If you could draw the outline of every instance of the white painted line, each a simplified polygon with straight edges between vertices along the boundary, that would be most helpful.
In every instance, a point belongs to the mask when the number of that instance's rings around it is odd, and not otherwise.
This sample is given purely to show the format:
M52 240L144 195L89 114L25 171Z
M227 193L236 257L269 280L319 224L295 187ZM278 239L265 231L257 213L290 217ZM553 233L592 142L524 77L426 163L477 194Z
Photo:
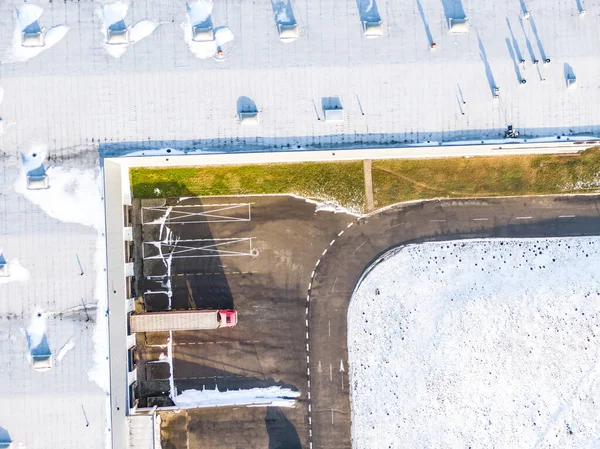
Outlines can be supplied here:
M311 369L307 368L307 376L311 377L310 376L310 370Z
M309 364L310 363L309 356L307 356L307 364Z
M318 266L320 262L320 258L317 262L315 267L319 267Z
M329 319L328 323L329 337L331 337L331 323Z
M309 334L310 333L306 332L306 337L307 341L309 338ZM308 344L307 345L308 347Z
M533 217L529 216L525 216L521 217L516 217L517 220L531 219Z
M560 218L575 218L575 215L562 215L560 216L558 217Z
M430 220L430 222L444 222L447 220L443 219L433 219L435 220Z
M310 282L309 285L308 289L311 290L312 286L312 282Z
M308 327L309 323L308 325L308 320L306 320L306 327Z
M331 421L333 425L334 422L334 412L332 408L331 413Z
M306 308L306 315L308 315L308 310L309 310L307 306Z
M313 430L309 429L309 437L312 438L312 431ZM310 406L309 407L310 409Z
M352 222L348 224L347 227L348 228L349 228L355 223L353 222Z
M330 381L332 381L332 366L330 363Z
M309 390L311 386L311 383L309 379L308 381L308 386Z
M330 242L330 246L331 246L335 243L335 239L334 239Z
M307 302L310 302L310 295L307 295Z
M311 396L310 395L310 390L309 392L308 390L307 395L308 400L310 400Z
M309 419L309 425L312 425L312 421L310 415L308 419ZM311 446L312 448L312 444L311 442Z
M311 279L314 278L315 274L315 273L314 269L311 274Z
M490 219L488 218L474 218L473 221L487 221Z
M322 256L322 257L325 256L326 252L327 254L328 248L327 248L323 251Z
M343 236L344 230L343 230L338 233L338 237L340 237L342 234Z
M309 345L307 342L306 347L308 353L309 350Z
M308 404L309 413L311 413L311 404Z

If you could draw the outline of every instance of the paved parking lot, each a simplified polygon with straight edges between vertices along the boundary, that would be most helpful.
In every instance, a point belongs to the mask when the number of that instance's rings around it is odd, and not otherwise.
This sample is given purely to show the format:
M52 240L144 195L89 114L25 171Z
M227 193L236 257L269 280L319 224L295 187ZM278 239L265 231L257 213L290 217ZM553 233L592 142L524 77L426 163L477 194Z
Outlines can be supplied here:
M203 447L309 447L306 304L307 286L316 260L332 238L352 217L323 211L315 215L315 205L286 195L265 197L205 198L136 201L135 241L136 251L137 308L149 310L234 308L238 310L238 325L232 328L206 331L173 332L173 382L177 392L193 388L241 389L279 385L299 390L302 394L294 409L265 408L255 409L238 408L186 411L173 418L166 412L163 427L163 448L189 448L202 441ZM139 334L137 349L140 405L169 405L169 366L165 359L169 334ZM190 438L181 440L182 425L187 429ZM235 435L219 443L224 432Z

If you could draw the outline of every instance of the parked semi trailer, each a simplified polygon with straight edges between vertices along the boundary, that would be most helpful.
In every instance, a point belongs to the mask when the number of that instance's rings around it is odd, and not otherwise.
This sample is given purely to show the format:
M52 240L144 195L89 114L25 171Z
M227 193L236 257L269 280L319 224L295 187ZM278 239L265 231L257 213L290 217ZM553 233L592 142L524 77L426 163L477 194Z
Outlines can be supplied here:
M130 330L132 333L143 332L178 331L215 329L225 327L231 327L237 324L237 310L185 310L181 311L173 310L175 311L138 313L130 315Z

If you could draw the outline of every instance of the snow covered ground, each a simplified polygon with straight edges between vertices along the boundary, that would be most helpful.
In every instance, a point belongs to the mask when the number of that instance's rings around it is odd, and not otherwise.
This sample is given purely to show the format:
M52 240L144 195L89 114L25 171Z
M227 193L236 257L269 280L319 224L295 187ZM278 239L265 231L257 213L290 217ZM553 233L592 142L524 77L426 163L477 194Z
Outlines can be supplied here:
M0 156L0 246L3 257L8 261L10 277L0 277L0 384L4 386L0 398L0 426L8 432L17 449L46 449L50 447L104 449L108 443L107 434L110 425L108 411L108 354L104 221L97 150L93 146L74 150L47 150L44 145L23 145L18 156ZM25 173L42 169L48 174L50 187L46 190L31 191L26 188ZM52 353L52 367L35 370L32 364L32 356L42 356Z
M455 448L591 448L600 446L600 344L600 276L597 265L600 255L600 238L586 238L458 241L407 246L390 255L368 274L356 291L350 306L348 330L352 389L353 435L356 448L411 448L422 447Z
M62 24L71 30L59 42L27 61L2 63L0 86L6 91L0 114L5 124L4 148L17 148L36 137L61 149L99 141L127 151L166 147L170 141L182 141L179 147L217 148L288 148L354 144L361 145L414 143L501 137L508 124L530 137L577 133L600 134L597 106L600 102L600 59L596 56L600 40L597 25L600 15L600 4L586 0L580 2L587 14L580 16L576 1L523 0L510 2L474 0L423 0L408 2L381 0L374 3L384 25L384 36L373 40L362 37L360 20L370 6L359 10L356 0L284 1L301 31L295 42L283 45L278 38L273 2L203 1L143 0L128 3L125 26L148 20L159 26L117 58L108 54L97 11L103 2L45 2L39 24L48 28ZM228 27L235 39L224 46L225 60L200 59L186 42L187 24L207 17L208 6L212 28ZM24 2L11 0L0 4L0 56L11 49L17 22L14 10ZM239 126L237 104L242 96L251 99L260 109L262 125L254 127ZM322 105L329 97L338 97L345 111L344 123L324 123ZM470 29L467 35L449 35L447 19L460 5L469 19ZM573 75L577 81L577 89L567 89L567 77ZM194 5L208 5L198 17L188 18L200 9ZM493 100L493 87L499 87L499 100ZM521 4L532 13L525 20ZM429 49L430 39L436 43L435 51ZM207 52L215 53L212 42Z

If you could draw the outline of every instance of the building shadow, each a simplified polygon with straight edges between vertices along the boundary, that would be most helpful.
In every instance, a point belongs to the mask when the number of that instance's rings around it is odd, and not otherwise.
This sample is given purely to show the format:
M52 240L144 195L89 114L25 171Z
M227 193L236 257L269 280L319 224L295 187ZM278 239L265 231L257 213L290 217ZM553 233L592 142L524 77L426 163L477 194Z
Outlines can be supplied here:
M252 99L246 96L240 96L237 101L237 110L238 116L242 113L254 113L258 112L256 104Z
M11 447L12 440L6 428L0 427L0 449L7 449Z
M267 407L267 410L265 418L265 423L269 441L268 449L303 449L296 429L292 423L286 417L281 408L277 407Z
M356 0L359 13L362 22L381 22L381 17L378 9L376 0Z
M478 44L480 52L480 57L483 63L484 63L486 75L492 96L494 96L496 87L497 87L495 81L487 55L481 39L478 34Z
M274 16L274 20L277 25L293 25L297 23L295 17L291 3L291 0L283 1L279 1L271 0L271 3Z
M443 7L446 20L448 24L450 19L466 19L466 15L461 0L441 0Z
M426 19L422 4L420 0L416 0L417 7L422 21L424 26L425 31L428 41L430 47L434 42L430 28Z

